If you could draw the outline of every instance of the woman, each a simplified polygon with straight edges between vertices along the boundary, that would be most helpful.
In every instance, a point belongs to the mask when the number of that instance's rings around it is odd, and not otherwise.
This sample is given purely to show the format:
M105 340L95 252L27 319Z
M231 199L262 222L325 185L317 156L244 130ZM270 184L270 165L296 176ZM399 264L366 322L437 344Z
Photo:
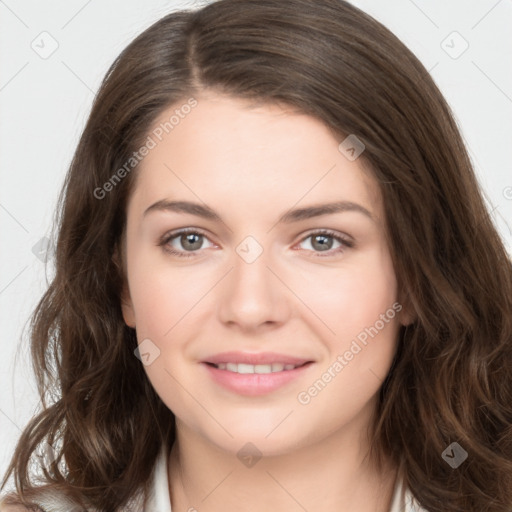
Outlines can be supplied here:
M467 152L445 100L420 62L382 25L346 2L221 0L198 11L173 13L153 25L126 48L105 76L64 185L56 255L56 276L34 314L32 341L34 365L45 407L24 430L3 483L13 472L18 492L5 498L3 509L33 504L43 510L259 510L505 512L512 505L512 277L510 260L487 212ZM40 460L41 480L29 481L28 465L41 446L49 448Z

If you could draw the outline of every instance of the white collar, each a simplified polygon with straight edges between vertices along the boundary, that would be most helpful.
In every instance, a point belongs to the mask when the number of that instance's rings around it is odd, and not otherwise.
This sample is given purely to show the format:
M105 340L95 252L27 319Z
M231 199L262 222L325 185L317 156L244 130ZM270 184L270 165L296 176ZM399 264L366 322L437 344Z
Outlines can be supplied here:
M156 460L147 498L145 507L143 512L171 512L171 502L169 490L168 469L168 451L165 444L164 444ZM398 479L394 491L391 506L389 512L428 512L419 506L408 489L404 489L402 480ZM36 502L45 511L50 512L74 512L79 510L63 496L58 496L47 492L42 494ZM142 509L143 497L141 493L137 493L123 509L123 512L138 512Z
M151 487L144 512L171 512L171 502L169 490L168 469L168 451L166 445L164 444L157 458Z
M120 511L125 512L171 512L171 503L168 485L167 452L164 445L160 451L156 461L148 494L145 505L143 510L144 496L142 491L138 491ZM33 500L44 512L79 512L84 510L64 495L57 495L49 490L39 492L37 499ZM88 512L97 512L97 509L87 509Z
M408 488L404 488L402 479L398 478L396 483L394 492L389 512L428 512L419 505Z

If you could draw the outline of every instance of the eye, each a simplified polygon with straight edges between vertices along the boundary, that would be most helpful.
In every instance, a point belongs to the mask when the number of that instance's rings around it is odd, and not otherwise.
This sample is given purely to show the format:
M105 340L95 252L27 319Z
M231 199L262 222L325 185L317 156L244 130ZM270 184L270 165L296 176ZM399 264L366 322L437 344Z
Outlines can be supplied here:
M193 257L203 246L204 241L208 239L205 234L196 229L186 229L179 231L165 234L157 244L163 247L166 252L179 257ZM352 241L342 236L335 232L327 230L322 230L311 233L300 241L301 244L311 239L309 243L310 248L303 249L315 252L315 256L322 257L331 256L342 253L348 248L352 248L354 245ZM338 248L332 249L333 245L337 243Z
M354 246L353 242L335 232L327 230L322 230L311 233L306 237L302 239L301 244L311 239L309 246L313 249L306 249L308 250L312 250L316 253L315 256L322 257L335 255L344 252L347 248L351 248ZM338 248L331 250L335 243L339 244ZM321 253L327 253L325 254L319 254Z
M206 235L197 230L188 229L177 232L169 233L163 236L158 245L163 247L165 251L179 257L193 257L195 252L203 248L203 242L207 240Z

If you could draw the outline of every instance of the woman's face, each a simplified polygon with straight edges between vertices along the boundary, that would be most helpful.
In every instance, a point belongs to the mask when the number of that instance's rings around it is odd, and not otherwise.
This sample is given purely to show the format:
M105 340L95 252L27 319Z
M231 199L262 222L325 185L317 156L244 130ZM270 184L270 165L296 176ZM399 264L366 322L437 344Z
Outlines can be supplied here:
M400 322L405 323L397 295L397 283L385 237L381 197L375 180L362 168L357 141L355 151L340 151L340 141L318 120L273 106L253 107L242 100L205 93L193 108L181 108L177 103L158 119L147 141L147 153L138 165L136 186L128 204L125 258L127 281L123 311L126 323L136 329L145 370L157 393L176 416L179 428L189 429L222 449L236 452L249 441L266 455L285 453L320 441L337 432L359 432L369 421L379 388L389 369L394 354Z

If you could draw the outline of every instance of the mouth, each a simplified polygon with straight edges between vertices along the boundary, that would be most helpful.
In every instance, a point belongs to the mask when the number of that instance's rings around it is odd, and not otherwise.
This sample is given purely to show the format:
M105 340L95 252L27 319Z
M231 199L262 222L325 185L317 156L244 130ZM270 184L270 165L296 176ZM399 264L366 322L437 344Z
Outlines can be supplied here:
M262 374L277 373L285 371L290 371L312 363L312 360L301 364L287 364L278 362L267 364L255 364L257 365L242 363L238 363L222 362L217 364L208 362L206 364L213 367L217 368L217 369L240 374Z
M226 353L211 357L201 364L213 382L223 388L240 395L254 396L267 394L285 387L303 375L315 362L310 360L270 353L250 354L238 352L239 353Z

